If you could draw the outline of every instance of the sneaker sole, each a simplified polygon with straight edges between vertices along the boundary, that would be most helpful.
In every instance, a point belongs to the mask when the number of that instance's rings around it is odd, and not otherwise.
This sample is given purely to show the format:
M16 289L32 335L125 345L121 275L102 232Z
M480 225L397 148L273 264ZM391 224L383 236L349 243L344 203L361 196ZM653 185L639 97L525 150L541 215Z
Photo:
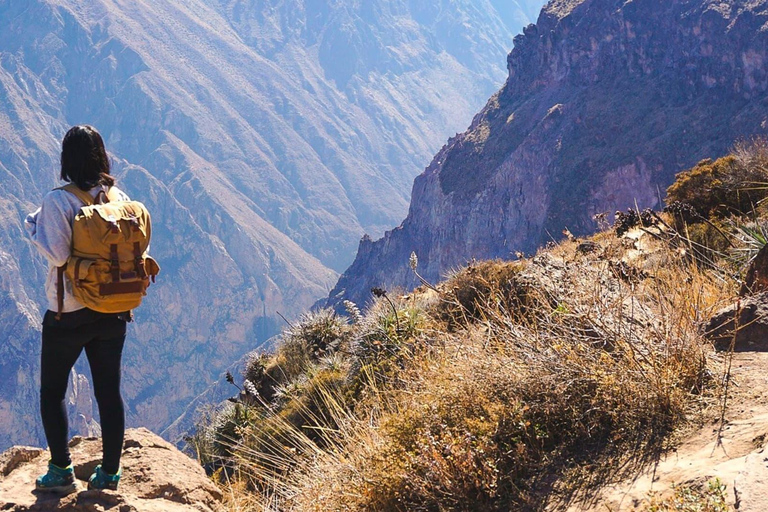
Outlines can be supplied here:
M42 492L48 493L63 494L69 494L76 491L78 486L74 483L65 486L49 487L44 487L36 486L36 490Z
M95 490L100 491L102 490L117 491L117 486L112 487L112 486L103 487L99 487L93 486L89 484L87 487L87 490Z

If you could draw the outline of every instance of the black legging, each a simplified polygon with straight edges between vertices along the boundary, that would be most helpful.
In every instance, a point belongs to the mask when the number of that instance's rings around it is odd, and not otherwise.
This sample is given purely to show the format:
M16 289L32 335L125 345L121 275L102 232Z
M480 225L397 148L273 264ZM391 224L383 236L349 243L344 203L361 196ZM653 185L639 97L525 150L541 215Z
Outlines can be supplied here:
M109 474L117 473L119 467L125 429L123 401L120 392L120 369L122 352L126 334L126 322L115 315L106 315L86 309L64 314L59 322L52 311L48 311L43 320L40 400L42 422L51 453L51 460L56 466L65 467L71 463L68 442L68 423L65 397L71 369L84 348L92 373L94 392L97 401L101 421L103 452L102 468Z

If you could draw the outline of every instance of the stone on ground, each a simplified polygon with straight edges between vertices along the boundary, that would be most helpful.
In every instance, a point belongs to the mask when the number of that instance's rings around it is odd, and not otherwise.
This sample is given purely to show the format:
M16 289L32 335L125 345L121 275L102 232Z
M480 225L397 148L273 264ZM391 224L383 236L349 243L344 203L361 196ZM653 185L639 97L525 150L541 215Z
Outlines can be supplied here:
M768 508L768 454L763 448L747 456L745 460L744 467L734 482L734 488L736 499L737 510L740 512L765 512Z
M733 341L735 351L739 352L748 351L768 351L768 291L756 295L741 298L735 303L718 311L707 323L704 329L705 336L713 341L718 349L728 349Z

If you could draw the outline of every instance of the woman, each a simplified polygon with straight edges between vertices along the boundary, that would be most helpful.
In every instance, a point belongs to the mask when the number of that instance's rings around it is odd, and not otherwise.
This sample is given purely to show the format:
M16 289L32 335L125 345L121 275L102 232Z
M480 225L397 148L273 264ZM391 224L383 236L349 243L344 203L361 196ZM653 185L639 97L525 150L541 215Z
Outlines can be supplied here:
M41 369L40 407L43 426L51 454L47 473L36 480L36 489L46 491L69 492L75 490L74 470L68 447L68 423L65 397L70 371L84 348L91 369L94 390L101 420L103 451L103 461L90 477L88 487L98 489L116 489L121 475L120 463L124 434L124 409L120 389L121 357L126 334L126 315L99 313L85 307L74 298L69 280L65 278L61 318L57 321L55 312L58 308L57 289L57 268L64 265L70 255L72 238L72 222L84 203L73 194L57 188L44 196L41 208L27 217L25 226L35 246L50 264L45 287L49 307L43 319ZM96 198L111 188L110 196L128 201L128 197L114 187L115 180L110 174L110 164L102 138L96 129L86 124L70 128L62 142L60 179L76 185Z

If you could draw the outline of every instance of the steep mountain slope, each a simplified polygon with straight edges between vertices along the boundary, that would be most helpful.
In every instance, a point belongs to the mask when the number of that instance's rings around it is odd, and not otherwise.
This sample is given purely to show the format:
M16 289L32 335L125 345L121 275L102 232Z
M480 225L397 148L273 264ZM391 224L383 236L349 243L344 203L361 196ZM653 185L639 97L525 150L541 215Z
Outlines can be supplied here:
M22 220L56 184L59 142L69 125L88 122L102 130L123 188L149 205L156 228L152 249L164 268L160 283L140 310L126 350L125 391L130 422L161 430L232 361L276 330L278 311L292 317L325 293L353 255L354 242L364 231L379 232L402 216L408 199L406 184L447 135L458 130L504 77L496 65L512 44L512 27L528 21L518 4L497 12L489 0L371 1L159 1L153 2L36 0L0 3L0 300L0 445L42 442L36 411L36 380L44 264L24 237ZM75 410L82 424L92 424L93 411ZM77 372L88 374L82 361ZM89 392L86 379L80 393Z
M450 139L414 183L409 214L402 224L374 243L368 236L361 241L356 260L331 292L330 304L345 298L364 303L372 286L409 288L419 283L407 266L411 250L419 257L419 273L431 280L472 258L514 257L515 251L529 253L567 228L577 235L595 230L594 215L635 206L644 207L657 205L660 191L670 184L675 173L706 157L723 155L736 138L767 133L768 63L768 2L690 0L660 3L653 0L555 0L546 6L536 25L525 28L508 57L509 77L504 87L493 96L465 133Z

